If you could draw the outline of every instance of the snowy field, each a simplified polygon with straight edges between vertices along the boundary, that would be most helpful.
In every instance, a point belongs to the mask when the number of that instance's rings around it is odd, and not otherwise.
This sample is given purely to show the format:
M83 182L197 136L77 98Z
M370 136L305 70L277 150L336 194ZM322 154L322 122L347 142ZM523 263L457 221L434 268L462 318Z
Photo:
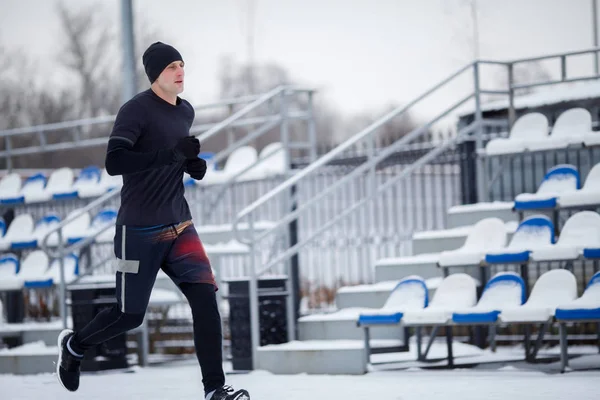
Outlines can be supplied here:
M374 400L431 400L438 399L442 400L543 399L570 399L577 400L598 399L598 383L600 379L600 371L579 371L560 374L550 371L556 368L547 365L541 367L512 363L508 365L487 366L470 369L442 370L425 370L414 368L406 370L378 371L359 376L287 375L275 375L262 371L228 375L228 383L234 386L247 388L253 400L329 400L333 399ZM181 399L202 399L199 369L194 359L160 364L143 369L135 367L129 372L115 371L83 375L80 390L73 394L66 392L57 382L52 374L29 376L0 375L0 398L4 400L23 399L84 399L88 400ZM589 355L571 361L573 368L584 367L587 362L598 365L599 355Z

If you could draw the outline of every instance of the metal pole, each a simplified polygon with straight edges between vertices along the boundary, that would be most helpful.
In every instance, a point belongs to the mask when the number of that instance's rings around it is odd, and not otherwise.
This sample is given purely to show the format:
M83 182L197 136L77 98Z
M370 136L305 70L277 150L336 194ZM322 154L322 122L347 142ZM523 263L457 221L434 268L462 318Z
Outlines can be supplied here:
M480 89L479 67L479 63L475 62L473 65L474 73L475 106L476 107L475 114L475 121L476 125L475 129L476 149L475 153L477 169L476 173L477 183L477 202L483 202L487 201L487 193L485 181L485 170L484 159L478 155L480 150L483 149L483 134L481 102Z
M256 243L253 241L249 246L250 254L249 277L249 296L251 335L251 340L252 368L254 371L257 367L257 357L258 349L260 346L260 333L258 285L256 270L256 262L258 257ZM254 223L253 218L251 215L248 220L251 237L254 237Z
M137 91L137 82L135 68L135 55L133 21L132 0L121 0L122 34L123 66L123 77L122 102L124 103L133 97Z
M292 341L296 339L296 320L299 310L299 295L296 291L297 289L299 293L299 257L297 253L291 259L286 261L287 281L286 311L288 337L288 341ZM282 119L280 133L283 146L285 150L285 155L286 177L291 167L290 136L288 121L288 106L287 91L283 90L281 94L281 117ZM287 246L291 247L297 244L297 219L290 222L288 229L288 233L286 242ZM289 197L285 197L282 202L284 215L295 210L294 204L295 192L296 188L292 186L289 193Z
M63 242L62 227L58 232L58 250L59 256L60 278L60 289L59 293L60 297L60 311L63 329L67 329L67 321L66 298L65 267L64 264L64 247Z
M593 43L595 48L599 47L598 46L598 27L597 4L597 0L591 0L592 4L593 31ZM599 57L597 51L594 55L595 74L599 76Z

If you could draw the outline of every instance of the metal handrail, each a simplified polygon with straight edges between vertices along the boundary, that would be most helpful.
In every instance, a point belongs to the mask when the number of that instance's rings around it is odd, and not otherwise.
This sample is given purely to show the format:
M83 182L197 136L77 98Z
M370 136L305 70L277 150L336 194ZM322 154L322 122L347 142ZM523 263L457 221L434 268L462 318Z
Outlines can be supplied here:
M56 130L103 123L114 122L117 114L113 115L79 119L68 121L38 125L26 127L15 128L0 130L0 137L15 136L26 134L52 131ZM243 96L237 98L229 98L206 104L195 106L194 109L196 111L252 102L264 95L256 94ZM309 88L295 87L290 87L287 89L296 92L308 92L314 90Z
M270 261L260 270L256 272L257 277L261 275L277 264L287 259L295 254L306 245L312 241L323 232L341 220L349 215L362 205L371 200L386 189L402 180L414 171L426 164L471 133L475 131L481 126L481 122L473 122L460 130L458 134L432 149L407 167L402 170L399 174L378 187L375 192L370 193L369 195L358 201L330 220L319 227L311 236L300 241ZM263 237L275 230L279 228L279 223L261 235ZM287 215L294 214L294 218L298 216L300 208L293 213ZM255 240L259 241L260 237Z
M237 226L241 219L248 215L274 197L283 192L290 189L299 181L319 168L327 164L349 148L372 133L380 127L388 122L392 119L404 113L416 104L466 71L474 65L474 63L469 63L452 74L404 106L394 109L358 133L354 135L314 162L249 205L240 211L237 215L233 225L234 234L239 241L240 237Z
M470 94L447 109L431 120L426 124L417 128L394 143L386 148L378 154L359 166L355 168L352 172L337 180L326 188L278 221L276 224L253 239L254 242L258 242L274 232L282 226L289 223L298 217L305 210L310 207L319 200L332 192L342 185L376 165L391 155L406 144L424 133L432 125L474 97L474 94ZM278 257L275 261L271 261L264 266L262 270L258 271L256 275L261 275L273 266L287 257L288 251L285 252L286 257ZM454 137L461 136L461 137L473 131L474 122L463 129ZM427 153L428 154L434 151L437 147ZM298 250L297 245L292 247ZM398 176L403 176L404 171ZM481 126L476 123L475 127ZM443 146L444 142L438 146ZM318 230L321 231L322 227Z

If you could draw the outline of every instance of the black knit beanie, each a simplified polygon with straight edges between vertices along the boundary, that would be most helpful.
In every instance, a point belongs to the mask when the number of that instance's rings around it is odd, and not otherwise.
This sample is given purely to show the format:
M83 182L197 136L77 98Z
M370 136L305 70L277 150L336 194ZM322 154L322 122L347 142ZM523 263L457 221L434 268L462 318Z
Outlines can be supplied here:
M155 42L147 48L142 57L143 64L147 75L152 84L167 66L174 61L183 61L181 54L173 47L167 44L160 42Z

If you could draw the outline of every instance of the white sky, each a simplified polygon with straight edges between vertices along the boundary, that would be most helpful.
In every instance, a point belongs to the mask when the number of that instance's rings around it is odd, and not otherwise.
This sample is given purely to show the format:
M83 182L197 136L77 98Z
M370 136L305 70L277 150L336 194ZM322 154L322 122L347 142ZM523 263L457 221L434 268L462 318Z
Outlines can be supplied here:
M287 68L298 83L318 87L321 96L343 113L374 110L391 102L406 103L473 58L473 47L470 42L471 26L469 0L255 0L255 58L257 62L275 61ZM185 58L187 76L185 96L194 103L211 101L218 97L217 71L219 58L227 53L242 61L247 57L246 14L248 0L134 0L135 18L166 33ZM488 59L506 59L589 48L593 46L591 0L477 0L481 57ZM60 34L55 8L56 0L0 0L0 41L10 48L22 48L39 60L39 65L51 80L61 76L56 63ZM95 3L103 5L108 15L113 15L115 24L120 24L120 0L62 0L69 7L79 7Z

